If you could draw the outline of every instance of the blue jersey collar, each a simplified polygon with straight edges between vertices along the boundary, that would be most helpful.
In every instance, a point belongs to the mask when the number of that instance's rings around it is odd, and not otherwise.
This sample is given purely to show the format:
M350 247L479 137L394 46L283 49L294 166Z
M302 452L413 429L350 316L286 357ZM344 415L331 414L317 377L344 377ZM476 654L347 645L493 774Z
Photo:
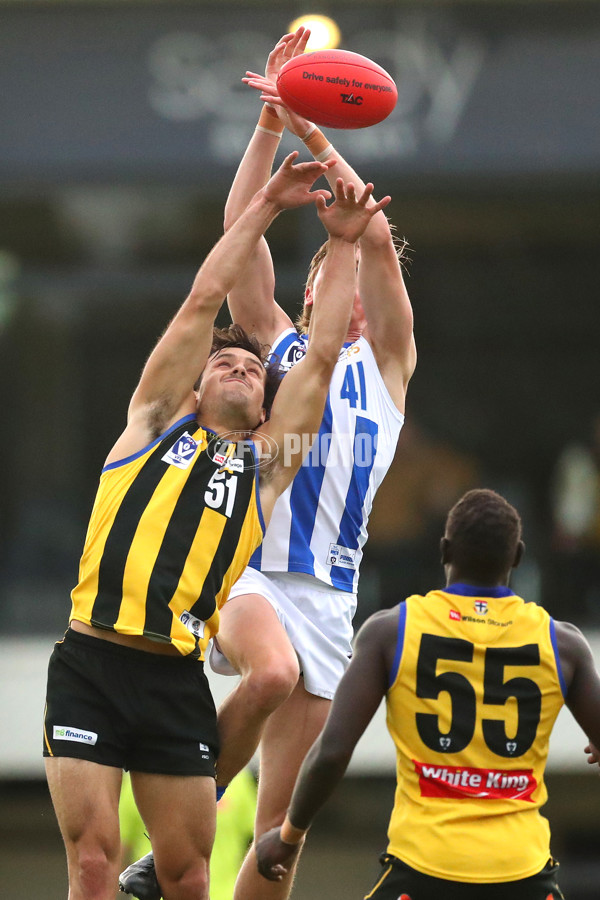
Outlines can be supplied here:
M480 587L459 583L455 583L442 589L446 593L471 597L486 597L501 598L510 596L514 596L514 592L508 586L503 586L489 587L491 586Z

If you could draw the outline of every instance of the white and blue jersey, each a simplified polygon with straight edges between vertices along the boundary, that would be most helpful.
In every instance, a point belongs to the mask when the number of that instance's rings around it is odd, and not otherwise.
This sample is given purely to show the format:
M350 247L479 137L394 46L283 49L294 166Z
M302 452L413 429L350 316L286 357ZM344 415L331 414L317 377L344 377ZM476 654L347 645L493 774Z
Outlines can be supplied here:
M263 572L291 572L308 574L333 587L352 593L356 592L363 547L367 537L367 523L375 494L392 462L404 417L394 404L385 386L369 344L363 337L345 346L335 367L319 433L293 482L277 501L263 542L251 559L250 566ZM287 371L305 356L308 337L289 328L273 343L272 356L278 359L283 370ZM299 440L297 436L289 435L290 441Z

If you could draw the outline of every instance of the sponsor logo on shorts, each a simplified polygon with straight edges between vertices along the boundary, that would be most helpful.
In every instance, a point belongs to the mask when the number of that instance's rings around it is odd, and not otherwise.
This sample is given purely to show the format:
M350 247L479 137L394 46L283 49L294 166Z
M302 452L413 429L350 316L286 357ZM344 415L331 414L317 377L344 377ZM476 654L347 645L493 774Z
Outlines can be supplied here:
M56 740L61 740L77 742L91 745L95 745L98 737L97 733L85 731L69 726L59 726L55 725L53 728L53 738Z
M532 801L532 795L537 786L537 782L533 775L533 770L503 770L431 765L413 760L415 770L419 777L421 796L426 797L461 799L473 798L495 800L504 799Z
M199 744L199 748L201 752L201 758L206 760L210 759L210 748L205 744L201 742Z
M161 459L169 464L185 470L190 466L199 444L190 436L188 432L185 432L166 453Z
M330 544L328 556L328 564L332 566L336 566L349 569L355 569L355 558L356 550L352 549L336 544Z

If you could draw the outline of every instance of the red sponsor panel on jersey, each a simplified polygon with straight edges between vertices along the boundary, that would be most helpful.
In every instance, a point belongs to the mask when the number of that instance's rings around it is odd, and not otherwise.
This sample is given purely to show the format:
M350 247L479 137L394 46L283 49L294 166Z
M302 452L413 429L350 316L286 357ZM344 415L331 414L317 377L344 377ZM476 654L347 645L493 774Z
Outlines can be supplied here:
M421 796L428 797L460 799L474 798L495 800L506 799L532 800L532 795L537 785L532 769L524 770L505 770L450 766L431 765L413 760L419 779Z

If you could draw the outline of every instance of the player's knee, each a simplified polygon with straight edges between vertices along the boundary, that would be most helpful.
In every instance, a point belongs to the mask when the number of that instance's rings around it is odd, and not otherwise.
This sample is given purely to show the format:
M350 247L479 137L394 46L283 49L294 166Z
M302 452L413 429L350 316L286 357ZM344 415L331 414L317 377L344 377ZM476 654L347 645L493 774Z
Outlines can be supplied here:
M78 848L76 863L76 871L75 876L78 882L81 895L92 900L103 900L114 893L117 874L117 858L109 858L101 847L93 848Z
M251 671L247 677L247 686L248 692L251 696L254 707L269 710L275 709L288 698L299 680L299 668L296 658L291 658L285 660L279 659L268 665Z
M202 863L178 871L161 869L159 874L157 865L157 873L164 896L178 900L206 900L209 895L209 885L208 864Z

